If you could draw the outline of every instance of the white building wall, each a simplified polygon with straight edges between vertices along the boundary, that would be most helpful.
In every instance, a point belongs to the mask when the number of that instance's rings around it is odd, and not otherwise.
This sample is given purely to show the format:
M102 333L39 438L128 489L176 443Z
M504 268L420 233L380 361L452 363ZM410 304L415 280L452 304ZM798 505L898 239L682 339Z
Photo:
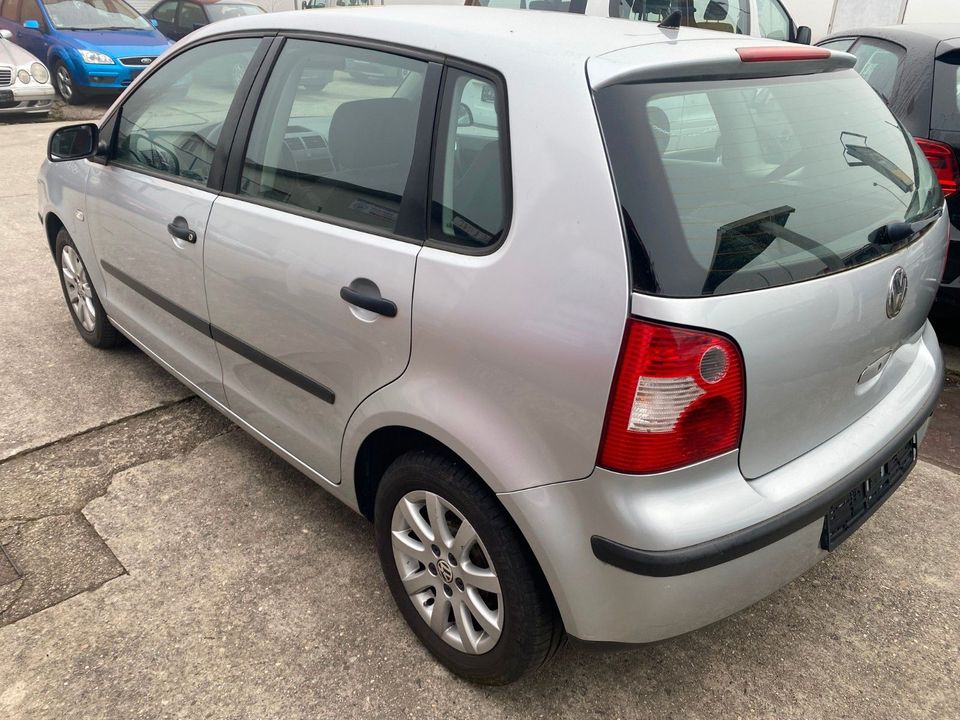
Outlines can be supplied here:
M904 23L936 23L940 22L949 23L960 22L960 0L909 0L904 19Z
M897 24L900 20L900 13L904 12L903 23L960 23L960 0L907 0L905 10L903 0L783 0L785 6L799 25L809 25L812 29L815 42L829 33L853 28ZM832 14L836 3L836 17Z

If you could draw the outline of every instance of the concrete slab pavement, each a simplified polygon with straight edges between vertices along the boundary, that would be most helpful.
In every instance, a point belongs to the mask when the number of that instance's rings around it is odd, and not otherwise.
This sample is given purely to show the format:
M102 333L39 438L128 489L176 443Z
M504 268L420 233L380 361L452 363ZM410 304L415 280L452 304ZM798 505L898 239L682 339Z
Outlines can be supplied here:
M433 662L405 627L381 579L369 525L236 429L204 442L186 455L147 462L114 475L107 491L82 511L127 571L111 582L0 629L0 717L23 719L168 718L665 718L952 718L960 707L960 556L954 516L942 510L960 505L957 475L922 462L908 482L857 534L805 577L739 615L682 638L613 654L568 646L545 670L514 687L488 690L462 683Z
M123 573L125 569L81 512L87 503L106 492L115 473L157 459L179 456L232 427L227 420L195 398L183 403L149 412L104 428L97 429L0 463L0 550L15 574L5 573L0 562L0 626L7 625L83 592L97 587Z
M46 122L3 127L0 133L0 156L2 163L0 190L0 245L4 266L3 280L0 284L0 306L5 310L0 335L0 460L46 443L170 403L185 399L191 393L131 345L110 354L109 362L105 362L105 354L86 345L76 332L62 297L57 271L37 215L36 174L46 151L46 140L55 125Z

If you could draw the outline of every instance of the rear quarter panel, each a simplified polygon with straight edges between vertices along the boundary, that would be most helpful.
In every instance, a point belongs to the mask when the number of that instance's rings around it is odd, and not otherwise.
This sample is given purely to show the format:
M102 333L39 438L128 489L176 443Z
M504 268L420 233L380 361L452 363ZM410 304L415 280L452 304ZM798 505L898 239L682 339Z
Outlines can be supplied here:
M412 355L405 375L361 404L347 427L343 456L344 482L352 484L353 462L362 439L379 427L395 424L420 429L444 443L466 460L496 493L589 476L595 464L611 382L618 356L629 299L627 260L613 188L582 60L558 61L548 72L535 62L522 69L498 68L507 80L513 192L513 220L503 245L490 255L470 256L425 246L418 258L414 293Z

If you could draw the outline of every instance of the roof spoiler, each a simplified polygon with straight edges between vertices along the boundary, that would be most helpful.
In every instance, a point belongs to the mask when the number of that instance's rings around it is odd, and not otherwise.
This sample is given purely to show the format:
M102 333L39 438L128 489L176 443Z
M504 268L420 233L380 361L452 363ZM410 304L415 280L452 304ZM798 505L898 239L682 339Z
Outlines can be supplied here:
M747 37L741 37L727 42L719 47L717 41L694 40L670 45L683 47L672 59L666 45L659 43L635 46L591 58L588 63L588 74L594 89L620 84L711 79L763 78L816 74L853 68L857 59L852 55L822 48L758 40Z

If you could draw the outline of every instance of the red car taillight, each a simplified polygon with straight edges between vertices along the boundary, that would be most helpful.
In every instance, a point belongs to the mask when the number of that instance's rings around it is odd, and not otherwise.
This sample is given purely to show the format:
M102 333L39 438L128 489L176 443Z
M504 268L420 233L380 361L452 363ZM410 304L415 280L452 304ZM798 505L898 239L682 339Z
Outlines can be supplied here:
M960 170L954 149L949 145L928 139L916 138L916 142L930 163L942 188L944 194L947 198L959 191L960 187Z
M600 466L622 473L641 474L661 472L695 463L737 448L743 419L744 397L744 376L742 359L738 349L730 340L714 334L628 319L620 357L610 396L598 460Z

